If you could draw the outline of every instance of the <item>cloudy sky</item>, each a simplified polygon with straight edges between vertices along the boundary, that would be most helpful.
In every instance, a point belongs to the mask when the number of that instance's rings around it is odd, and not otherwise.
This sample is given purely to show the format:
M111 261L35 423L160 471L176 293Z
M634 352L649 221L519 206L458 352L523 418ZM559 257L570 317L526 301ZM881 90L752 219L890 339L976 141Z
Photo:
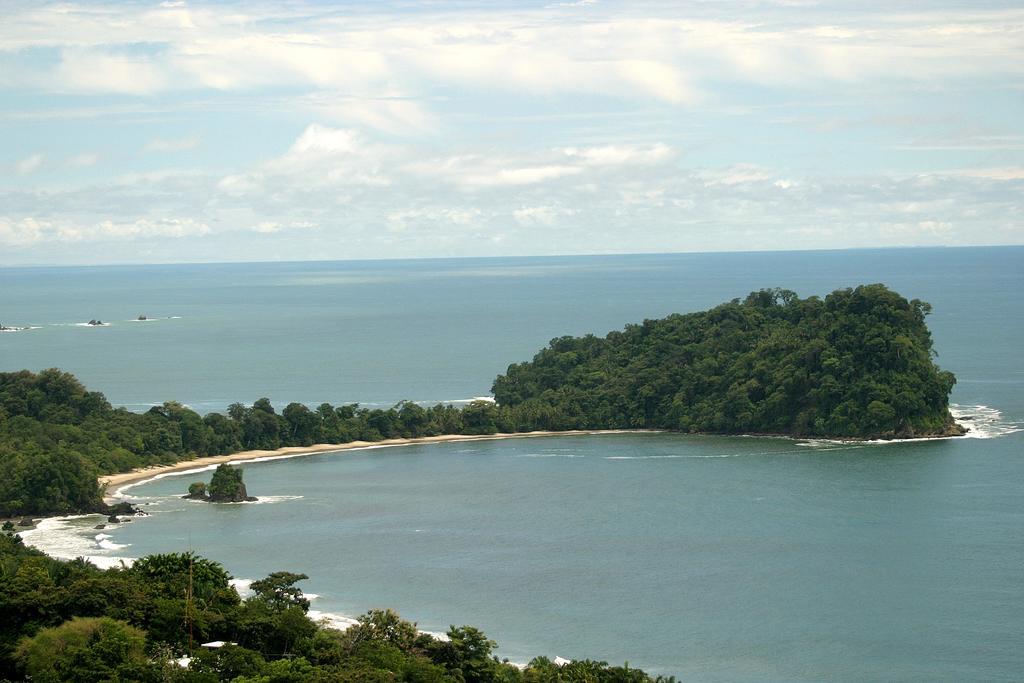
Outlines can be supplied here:
M0 264L224 261L830 248L1024 243L1024 3L987 0L893 2L786 0L480 2L87 2L51 4L2 0L0 15Z

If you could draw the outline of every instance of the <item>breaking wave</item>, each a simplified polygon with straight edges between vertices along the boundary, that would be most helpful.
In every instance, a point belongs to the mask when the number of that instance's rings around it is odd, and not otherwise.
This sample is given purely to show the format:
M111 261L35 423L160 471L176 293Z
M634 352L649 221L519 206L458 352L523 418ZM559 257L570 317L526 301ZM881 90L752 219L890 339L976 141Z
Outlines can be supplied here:
M1006 418L1000 410L989 406L981 405L962 405L954 404L950 406L950 411L956 421L961 424L969 430L965 438L987 439L1000 437L1019 432L1024 430L1024 423Z

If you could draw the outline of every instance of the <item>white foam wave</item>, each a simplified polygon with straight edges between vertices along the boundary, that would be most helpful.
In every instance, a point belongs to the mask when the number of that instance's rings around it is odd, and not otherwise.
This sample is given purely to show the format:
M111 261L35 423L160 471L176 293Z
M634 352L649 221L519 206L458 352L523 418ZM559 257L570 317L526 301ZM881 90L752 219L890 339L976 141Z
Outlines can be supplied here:
M961 405L955 404L950 406L950 411L954 419L969 430L964 438L990 439L1024 431L1024 423L1007 419L1000 410L989 406L981 405Z
M100 569L108 569L118 567L130 567L138 558L118 556L105 556L91 555L84 558Z
M453 399L416 400L412 402L418 405L425 406L433 406L439 404L460 406L469 404L473 402L480 401L490 403L495 403L495 399L490 396L475 396L477 397ZM394 404L386 403L364 403L360 405L371 406L389 407Z
M723 457L735 457L732 455L715 455L697 456L675 455L648 455L644 456L607 456L602 459L609 460L637 460L660 459L680 459L685 458L708 457L718 458Z
M706 454L675 454L624 456L605 456L604 460L647 460L670 459L713 459L747 457L758 457L797 454L808 452L803 448L796 449ZM860 448L864 442L842 442L817 440L813 443L805 442L799 442L794 445L805 447L809 446L826 450L838 451Z
M25 326L23 327L15 326L6 327L0 328L0 333L9 333L22 332L36 329L40 329L40 326Z
M518 454L513 457L538 458L583 458L587 455L578 453L529 453L527 454Z
M445 633L426 630L421 629L419 632L430 636L440 641L447 642L450 640L449 636ZM516 666L520 666L520 668L525 668L525 666L515 664Z
M225 503L228 504L251 505L268 504L272 504L301 499L304 497L300 495L278 495L276 496L259 496L255 501L240 501L236 503Z
M110 326L110 323L103 323L93 324L86 322L80 323L73 323L72 326L85 327L106 327Z
M357 619L336 613L310 609L306 614L314 621L326 624L329 628L344 631L359 623ZM436 639L442 641L448 641L449 639L445 633L418 629L419 632L431 636ZM304 594L308 597L312 594Z
M126 545L114 543L110 540L111 536L104 533L96 534L94 526L105 519L102 515L91 514L42 519L34 529L23 531L18 534L27 545L37 548L52 557L69 560L82 557L101 568L118 567L122 562L129 566L135 559L111 553L124 549Z
M314 621L324 623L329 627L340 631L344 631L358 623L357 619L334 613L315 610L308 610L307 615Z
M954 420L969 430L963 436L940 436L900 439L845 440L841 439L805 439L800 441L798 445L814 448L827 448L837 445L847 446L862 445L881 445L970 438L977 439L987 439L1000 437L1019 432L1024 431L1024 422L1007 419L998 409L983 405L967 405L951 404L949 408Z

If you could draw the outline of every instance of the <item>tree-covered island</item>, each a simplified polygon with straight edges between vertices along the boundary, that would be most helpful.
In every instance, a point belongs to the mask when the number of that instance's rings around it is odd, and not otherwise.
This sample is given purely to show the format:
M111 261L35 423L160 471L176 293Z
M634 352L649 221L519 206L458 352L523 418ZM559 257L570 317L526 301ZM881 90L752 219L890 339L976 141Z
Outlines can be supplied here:
M762 290L706 311L644 321L601 338L594 336L556 338L529 362L512 365L491 387L497 404L534 422L556 423L561 428L650 428L724 434L770 434L800 437L901 438L962 435L965 431L953 422L947 402L956 378L935 366L931 335L924 321L932 306L918 300L909 301L880 284L835 291L824 298L801 299L788 290Z
M802 437L897 438L963 434L947 408L955 376L936 367L931 337L924 320L931 307L877 284L836 291L827 296L802 299L786 290L763 290L708 310L630 325L606 336L558 337L528 362L511 365L492 385L496 402L476 401L462 408L447 404L425 407L406 400L389 409L291 403L279 413L267 398L202 416L178 402L168 402L140 414L112 407L101 393L87 390L74 376L56 369L0 373L0 516L106 511L96 476L200 457L248 450L456 434L476 435L581 429L656 429L725 434L756 433Z

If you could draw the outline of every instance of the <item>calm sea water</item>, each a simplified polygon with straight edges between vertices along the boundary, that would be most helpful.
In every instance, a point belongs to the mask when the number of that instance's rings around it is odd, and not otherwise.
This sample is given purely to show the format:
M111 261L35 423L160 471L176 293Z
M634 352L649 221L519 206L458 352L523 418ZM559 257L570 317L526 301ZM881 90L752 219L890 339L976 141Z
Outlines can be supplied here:
M1005 248L339 263L0 269L0 321L39 328L0 336L0 369L65 367L118 404L139 408L173 398L205 411L266 395L276 402L391 404L401 399L453 400L486 394L494 375L562 333L605 332L632 321L704 308L764 286L783 286L806 296L867 282L885 282L904 295L931 301L938 362L960 378L952 399L984 438L893 444L828 444L776 439L645 434L533 439L377 449L245 465L246 482L263 504L212 506L176 498L197 475L165 478L130 490L148 502L152 516L97 537L93 518L49 523L29 539L59 555L132 556L191 547L247 579L285 568L308 573L316 610L352 616L372 607L392 606L430 631L465 623L479 626L501 643L500 655L522 661L536 654L599 658L699 681L1019 680L1024 664L1024 436L1017 430L1024 416L1024 248ZM92 317L112 322L105 329L74 326ZM127 322L141 313L159 320Z

